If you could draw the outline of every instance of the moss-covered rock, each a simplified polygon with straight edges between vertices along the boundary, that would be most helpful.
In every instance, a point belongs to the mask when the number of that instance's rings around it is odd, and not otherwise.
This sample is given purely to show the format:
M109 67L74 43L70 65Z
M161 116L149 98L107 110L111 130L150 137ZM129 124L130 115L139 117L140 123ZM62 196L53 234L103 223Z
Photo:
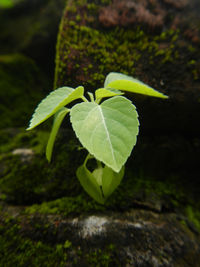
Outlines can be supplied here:
M110 198L104 207L97 204L84 193L75 175L77 167L82 164L87 154L85 150L79 150L79 145L72 131L62 130L58 137L53 154L53 161L48 164L44 154L48 136L48 132L41 130L29 132L25 132L24 130L14 129L1 130L0 184L2 198L8 202L23 204L31 204L45 202L40 205L31 207L32 212L40 212L62 214L68 215L73 213L80 214L93 210L125 210L136 207L146 208L157 212L178 210L185 213L185 202L196 210L200 207L199 194L199 183L197 166L200 153L200 143L198 139L189 140L182 138L174 138L170 141L168 137L150 138L140 137L137 145L133 152L134 156L129 159L126 166L126 174L120 186L117 190Z
M45 157L45 148L48 138L48 133L44 131L25 132L25 130L8 129L1 131L1 137L0 176L0 190L4 199L8 202L25 205L23 204L38 203L46 200L52 200L66 195L71 196L77 195L80 191L80 186L75 176L75 171L78 165L82 163L80 157L80 153L75 154L77 149L77 145L73 138L70 141L70 134L65 135L65 138L69 140L63 144L57 145L55 151L57 151L55 161L51 164L48 163Z
M25 127L28 125L28 121L35 107L44 95L45 91L44 89L48 89L48 84L38 68L32 59L28 58L23 55L19 54L10 54L6 55L0 55L0 97L1 101L0 106L0 113L2 114L0 124L0 128L11 127Z
M186 218L178 216L172 213L161 214L146 210L130 210L127 212L113 212L108 214L96 213L80 217L75 216L68 218L62 216L37 214L25 216L22 211L14 218L6 207L2 206L1 216L0 221L1 225L0 229L1 261L2 266L24 266L28 265L35 266L104 266L165 266L192 266L197 267L200 259L200 249L199 234L193 231L188 228Z
M75 170L83 161L86 155L85 150L78 150L79 144L75 141L73 133L67 130L62 130L58 137L53 155L53 162L49 165L44 156L44 150L48 135L42 128L38 130L30 132L18 129L1 130L0 137L1 155L0 159L1 225L0 229L1 259L2 263L7 266L26 266L27 262L33 266L97 266L123 266L140 264L142 266L148 265L155 266L188 266L188 261L194 265L199 261L200 253L199 232L200 218L198 210L200 206L198 172L195 168L200 151L199 139L189 140L174 137L170 143L168 137L146 139L140 138L134 152L135 157L129 159L125 177L117 190L109 199L104 206L98 204L84 192L75 176ZM20 203L21 207L12 206Z
M192 26L189 18L193 10L189 5L181 10L175 5L166 1L145 1L141 3L137 1L100 1L73 1L67 3L61 23L58 37L56 61L55 87L66 85L74 86L83 85L91 91L102 86L105 75L112 71L120 72L134 76L170 96L168 101L147 98L134 95L132 98L139 112L142 130L152 134L155 130L161 132L186 132L192 134L200 130L196 123L200 109L199 101L200 87L199 71L200 57L198 46L199 30L198 26L199 20L196 16L196 32L192 31ZM187 36L188 31L196 36L196 42Z
M74 0L69 2L66 7L61 23L57 46L56 69L56 76L55 83L59 86L66 83L73 84L77 84L81 83L93 89L101 85L106 74L111 71L123 72L135 76L145 81L171 95L179 97L178 87L183 86L185 91L188 83L196 85L192 74L195 68L198 73L199 59L197 46L193 43L184 38L183 20L175 28L173 22L178 15L175 7L167 9L165 3L161 4L156 1L151 5L149 2L140 4L135 1L109 1L99 0L92 4L88 1L79 1ZM158 30L156 30L156 23L151 17L157 11L161 11L157 16L163 16ZM106 23L109 19L113 23ZM171 15L171 21L167 20ZM142 25L145 24L148 30ZM187 9L182 12L186 13Z

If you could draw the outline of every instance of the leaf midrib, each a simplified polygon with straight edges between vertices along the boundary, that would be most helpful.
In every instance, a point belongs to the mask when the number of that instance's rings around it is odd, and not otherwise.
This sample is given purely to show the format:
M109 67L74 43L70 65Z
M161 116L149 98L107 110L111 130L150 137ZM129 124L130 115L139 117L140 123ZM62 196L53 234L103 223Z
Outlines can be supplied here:
M113 159L114 162L117 167L116 159L113 152L112 144L110 138L109 132L108 132L105 120L103 114L102 110L100 106L98 106L99 111L102 118L104 129L105 127L105 131L107 136L111 151Z

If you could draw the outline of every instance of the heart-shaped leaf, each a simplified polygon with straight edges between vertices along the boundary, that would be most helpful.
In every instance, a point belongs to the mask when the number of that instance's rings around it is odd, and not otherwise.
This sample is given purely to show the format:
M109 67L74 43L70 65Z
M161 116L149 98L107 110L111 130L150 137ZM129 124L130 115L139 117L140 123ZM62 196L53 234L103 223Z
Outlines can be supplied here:
M82 97L84 92L84 87L80 86L75 89L68 87L62 87L51 92L47 97L43 99L36 109L34 113L30 122L30 124L27 130L30 130L37 126L41 123L46 120L58 111L58 110L74 100L75 100Z
M48 141L46 149L46 157L49 162L51 161L52 152L56 136L62 122L67 113L69 113L70 110L64 107L63 106L55 115L54 120L52 128Z
M93 102L85 102L73 106L70 112L70 117L72 125L77 137L85 148L97 159L101 161L106 165L113 169L115 172L119 172L122 167L125 163L131 152L133 147L136 143L136 138L138 133L139 123L137 119L138 115L134 106L131 101L121 96L115 96L105 101L100 105Z
M124 91L129 91L129 92L142 94L155 97L163 98L167 98L169 97L157 91L149 86L138 80L134 78L120 73L112 72L108 74L105 80L104 87L107 88L111 88Z

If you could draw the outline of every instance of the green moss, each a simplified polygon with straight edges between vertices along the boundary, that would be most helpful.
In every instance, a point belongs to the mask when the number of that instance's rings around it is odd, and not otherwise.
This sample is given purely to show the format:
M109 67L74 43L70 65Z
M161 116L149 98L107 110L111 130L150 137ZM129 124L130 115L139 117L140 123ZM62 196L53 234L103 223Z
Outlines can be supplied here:
M31 214L37 213L46 214L60 214L65 216L75 214L81 214L93 211L101 211L105 209L104 207L98 204L94 201L90 199L83 193L75 197L66 197L52 201L48 202L44 202L40 205L33 205L29 207L26 209L26 213Z
M28 265L40 267L46 266L50 267L61 266L66 266L67 258L68 258L67 254L68 246L66 249L65 244L58 244L52 245L46 244L36 240L32 240L29 238L23 236L20 231L21 229L19 222L16 222L11 219L1 222L0 231L0 248L1 246L0 255L1 261L0 266L6 266L10 267L15 266L26 266Z
M6 153L10 152L15 149L23 147L29 148L33 149L34 152L43 154L45 149L45 145L47 142L49 135L49 133L45 131L40 131L42 130L28 132L24 129L19 128L15 129L11 128L8 128L0 130L0 153Z
M186 43L182 45L181 40L184 38L181 30L176 30L168 29L162 32L158 32L153 34L142 27L115 27L105 28L99 27L98 13L100 7L108 5L110 1L97 1L91 4L88 0L84 4L74 0L71 5L67 7L61 22L58 37L56 57L55 88L67 84L72 86L83 85L88 89L101 87L106 74L112 71L120 72L144 79L144 77L140 77L143 73L149 77L154 77L155 83L151 85L159 88L161 77L171 80L171 69L179 69L179 73L183 73L187 72L187 76L194 81L199 80L198 62L194 62L193 66L188 69L189 71L184 70L188 64L190 64L194 56L197 57L194 51L199 52L191 45ZM87 9L88 16L83 19L83 12ZM168 72L170 77L165 77Z
M87 262L89 265L90 266L100 267L103 266L107 267L111 265L115 264L115 266L120 266L118 260L113 258L113 252L116 250L114 245L110 244L110 245L103 249L96 249L91 252L87 253L85 257L86 257Z
M17 266L21 267L26 265L41 267L45 266L50 267L57 267L68 266L68 264L75 266L119 266L118 260L115 256L116 248L112 243L100 248L84 246L76 245L69 240L63 240L63 242L53 242L43 241L43 235L46 236L45 229L47 230L53 225L45 225L36 220L31 220L27 230L22 219L14 219L10 217L6 217L4 213L4 220L1 215L0 228L0 247L1 245L0 255L1 261L0 266L9 266L7 267ZM38 230L42 231L40 237L34 234ZM55 233L50 234L56 236L56 230Z
M200 212L198 208L198 210L191 206L187 206L185 209L185 212L188 219L190 221L194 224L198 231L200 232Z
M75 176L75 170L81 163L80 153L77 150L77 145L73 138L67 143L59 142L59 136L53 155L53 162L49 165L45 157L45 148L47 141L48 133L43 131L21 132L14 133L4 130L1 139L2 144L7 139L7 143L3 144L1 150L3 153L0 157L1 174L0 183L1 192L6 200L6 201L13 202L16 204L31 203L37 203L46 200L50 200L67 195L71 196L80 192L80 186ZM13 154L12 151L18 148L28 148L32 150L33 154L30 159L24 161L23 156Z

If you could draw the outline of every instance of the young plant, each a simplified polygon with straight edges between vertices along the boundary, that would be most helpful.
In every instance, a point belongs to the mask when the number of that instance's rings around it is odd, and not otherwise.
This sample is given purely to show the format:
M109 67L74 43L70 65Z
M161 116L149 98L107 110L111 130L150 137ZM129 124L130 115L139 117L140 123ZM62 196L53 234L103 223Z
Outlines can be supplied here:
M139 129L138 115L135 107L130 100L123 96L123 91L142 94L155 97L169 98L138 80L126 75L119 73L111 72L107 76L104 83L104 87L96 90L94 95L88 91L90 102L84 95L84 88L80 86L74 89L70 87L62 87L55 90L48 95L37 107L33 115L27 130L31 130L53 115L55 115L53 124L46 149L46 156L49 162L51 161L52 152L56 136L60 126L65 116L69 113L72 127L77 137L84 148L89 152L83 164L77 170L76 175L86 192L99 203L103 204L118 186L123 178L125 169L125 164L136 142ZM96 159L96 166L92 172L87 167L88 160L92 159ZM83 102L76 104L70 109L65 106L73 101L81 98ZM102 102L103 98L109 98L107 99Z

